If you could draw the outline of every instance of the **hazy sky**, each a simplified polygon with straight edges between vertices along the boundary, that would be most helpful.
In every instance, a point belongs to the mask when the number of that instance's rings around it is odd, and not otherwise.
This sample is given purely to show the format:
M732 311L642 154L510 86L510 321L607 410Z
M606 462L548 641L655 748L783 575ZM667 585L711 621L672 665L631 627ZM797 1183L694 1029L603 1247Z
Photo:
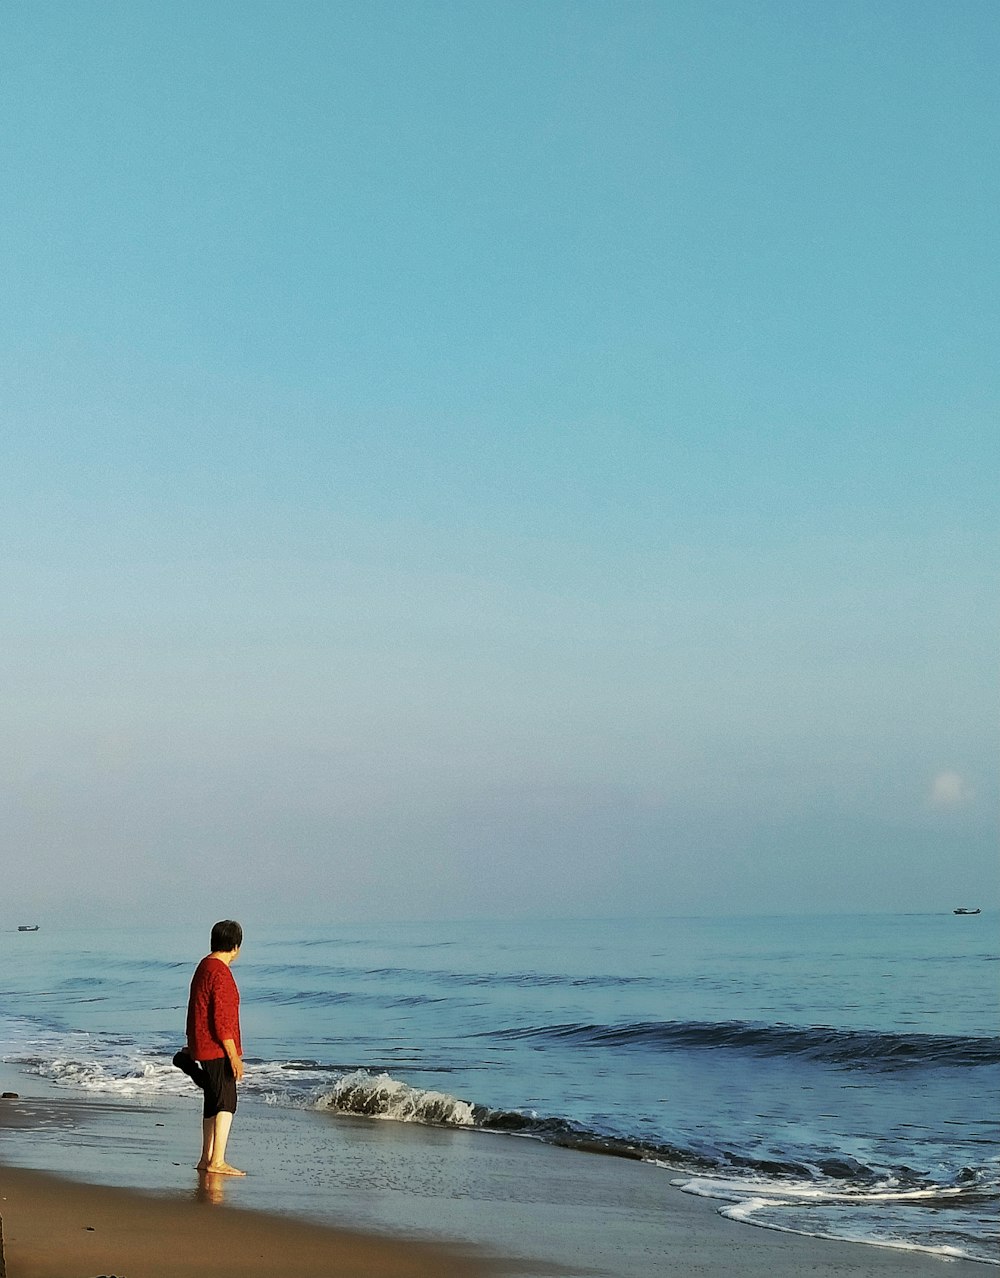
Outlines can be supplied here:
M998 195L1000 11L994 0L785 0L169 3L17 0L4 6L0 60L0 532L3 549L1 922L221 916L282 919L946 908L997 903Z

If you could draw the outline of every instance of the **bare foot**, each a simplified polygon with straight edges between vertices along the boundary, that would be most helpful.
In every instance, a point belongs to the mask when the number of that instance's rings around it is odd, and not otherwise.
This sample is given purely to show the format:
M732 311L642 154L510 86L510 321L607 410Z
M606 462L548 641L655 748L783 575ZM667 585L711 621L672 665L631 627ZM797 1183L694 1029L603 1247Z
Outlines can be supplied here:
M203 1170L209 1174L214 1174L241 1177L245 1176L246 1172L236 1168L227 1163L221 1163L216 1165L210 1164L206 1165Z
M196 1169L203 1172L208 1170L208 1162L202 1158L196 1165Z

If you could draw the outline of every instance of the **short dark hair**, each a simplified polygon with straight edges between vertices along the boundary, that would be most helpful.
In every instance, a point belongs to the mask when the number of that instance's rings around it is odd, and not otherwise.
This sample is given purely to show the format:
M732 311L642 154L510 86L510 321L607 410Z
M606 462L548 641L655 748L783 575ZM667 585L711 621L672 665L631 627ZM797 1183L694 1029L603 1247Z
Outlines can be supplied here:
M214 924L211 933L211 948L212 952L228 953L240 947L243 939L243 931L241 925L233 920L222 920Z

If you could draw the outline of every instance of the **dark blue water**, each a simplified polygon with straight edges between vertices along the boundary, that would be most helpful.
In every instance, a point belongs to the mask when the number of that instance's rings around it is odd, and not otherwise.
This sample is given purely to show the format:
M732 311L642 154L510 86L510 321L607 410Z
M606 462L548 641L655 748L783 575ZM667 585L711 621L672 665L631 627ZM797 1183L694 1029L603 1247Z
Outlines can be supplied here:
M955 916L950 913L918 916L377 925L294 930L250 926L236 972L243 994L248 1091L273 1103L411 1121L471 1125L663 1164L664 1174L693 1192L719 1198L727 1214L759 1225L995 1259L1000 1071L997 915ZM182 1090L187 1083L167 1064L182 1035L187 982L204 945L199 936L78 933L56 937L3 933L0 1047L6 1060L77 1090L133 1095Z

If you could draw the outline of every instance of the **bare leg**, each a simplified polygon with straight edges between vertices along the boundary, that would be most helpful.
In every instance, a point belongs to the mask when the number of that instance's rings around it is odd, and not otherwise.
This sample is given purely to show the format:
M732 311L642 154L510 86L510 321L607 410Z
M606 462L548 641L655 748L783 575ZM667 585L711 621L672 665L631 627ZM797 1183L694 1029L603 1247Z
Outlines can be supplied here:
M227 1111L221 1111L211 1118L203 1119L203 1135L202 1154L197 1169L210 1173L243 1176L244 1172L232 1166L225 1161L225 1152L234 1115Z
M201 1156L196 1168L201 1171L206 1170L211 1160L214 1149L215 1133L215 1118L203 1118L202 1127L203 1136Z

